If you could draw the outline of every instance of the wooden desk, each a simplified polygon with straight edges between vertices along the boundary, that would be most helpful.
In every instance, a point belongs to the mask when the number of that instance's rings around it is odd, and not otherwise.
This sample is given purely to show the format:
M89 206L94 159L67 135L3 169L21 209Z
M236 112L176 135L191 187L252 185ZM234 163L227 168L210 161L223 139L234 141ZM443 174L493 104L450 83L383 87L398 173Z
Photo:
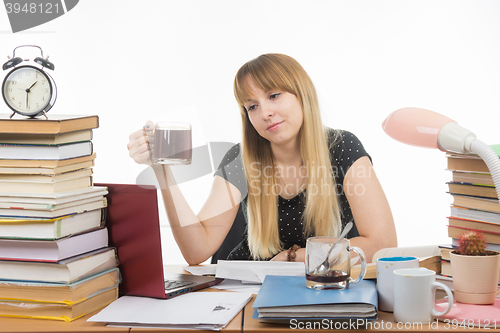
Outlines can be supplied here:
M407 332L461 332L494 332L492 329L454 327L443 322L434 322L430 328L428 324L417 326L418 325L406 327L402 324L394 322L393 314L387 312L379 311L378 320L369 322L365 327L355 325L353 320L351 327L347 321L344 327L335 327L334 323L330 323L326 322L323 327L318 323L315 330L311 325L312 329L306 329L306 325L300 327L297 322L289 324L262 323L252 317L254 310L252 307L255 297L255 295L245 308L244 319L244 333L276 333L304 331L311 332L322 332L331 331L337 329L342 329L342 332L351 332L370 331L379 333L386 332L402 331Z
M85 321L100 311L95 312L69 323L61 321L32 319L8 318L0 318L0 332L25 333L29 333L38 332L42 333L61 332L83 332L87 333L96 332L139 332L143 333L152 332L159 332L163 331L184 333L197 332L193 330L172 330L128 328L107 328L104 323L87 322ZM240 312L226 327L222 332L235 333L242 333L242 313ZM166 265L165 270L169 272L175 273L188 274L184 269L188 265ZM209 288L202 291L218 291L217 289Z

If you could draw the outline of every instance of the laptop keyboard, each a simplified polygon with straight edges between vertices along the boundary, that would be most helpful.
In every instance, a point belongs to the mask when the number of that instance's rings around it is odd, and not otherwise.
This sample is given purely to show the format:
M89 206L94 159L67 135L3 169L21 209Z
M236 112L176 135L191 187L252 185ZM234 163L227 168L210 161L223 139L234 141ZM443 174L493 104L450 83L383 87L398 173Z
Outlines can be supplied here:
M165 290L171 290L176 288L180 288L193 284L193 282L181 281L169 280L165 280Z

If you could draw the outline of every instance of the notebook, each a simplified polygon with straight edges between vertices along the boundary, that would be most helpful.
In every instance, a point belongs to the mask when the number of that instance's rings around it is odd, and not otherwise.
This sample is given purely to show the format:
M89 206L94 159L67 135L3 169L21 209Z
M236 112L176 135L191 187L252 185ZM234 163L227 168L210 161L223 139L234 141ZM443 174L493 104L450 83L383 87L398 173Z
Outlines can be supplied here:
M219 283L223 280L214 277L164 273L163 266L158 208L157 191L155 186L99 183L94 186L104 186L108 187L106 225L108 229L110 246L116 247L120 263L119 267L122 277L122 281L120 285L120 295L127 295L160 298L169 298L208 287Z
M256 298L252 307L255 309L252 317L261 321L281 321L296 318L307 320L313 320L330 319L334 320L347 319L354 319L373 320L377 319L378 298L374 281L363 280L358 283L349 285L349 289L339 290L315 290L307 288L304 276L283 276L267 275Z

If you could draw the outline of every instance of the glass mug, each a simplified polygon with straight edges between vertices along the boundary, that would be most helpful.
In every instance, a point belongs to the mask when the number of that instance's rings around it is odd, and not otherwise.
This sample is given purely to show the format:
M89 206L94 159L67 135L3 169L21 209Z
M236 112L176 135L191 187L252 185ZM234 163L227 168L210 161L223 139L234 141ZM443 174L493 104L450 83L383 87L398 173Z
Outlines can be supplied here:
M351 247L348 239L344 239L339 242L331 252L329 256L329 260L330 264L328 273L323 275L315 273L315 270L323 263L330 248L337 240L337 238L331 237L320 236L318 237L312 237L307 239L306 246L305 266L306 274L306 286L311 289L321 290L324 289L344 289L348 288L350 283L357 283L362 280L366 272L366 259L362 250L357 247ZM351 251L357 253L361 260L361 272L358 278L354 280L351 277Z
M185 165L191 164L192 154L192 141L191 124L180 122L157 122L149 138L149 141L152 157L154 164Z

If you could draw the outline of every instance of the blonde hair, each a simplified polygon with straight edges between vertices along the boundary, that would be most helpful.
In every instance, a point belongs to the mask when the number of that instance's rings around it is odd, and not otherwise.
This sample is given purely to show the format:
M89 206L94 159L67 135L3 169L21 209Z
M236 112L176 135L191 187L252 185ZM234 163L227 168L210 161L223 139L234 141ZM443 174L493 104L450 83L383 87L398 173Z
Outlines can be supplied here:
M279 89L295 95L301 104L303 115L303 123L299 132L301 155L304 166L307 162L306 208L302 216L305 236L337 236L341 228L340 211L330 160L327 129L323 127L315 88L309 76L296 60L283 54L264 54L243 65L236 74L234 85L234 94L240 107L243 129L242 152L243 162L248 184L248 204L247 208L248 228L248 242L252 257L256 259L263 259L271 257L283 250L279 237L278 222L278 194L272 191L278 184L270 142L259 135L251 124L244 104L252 94L248 82L249 78L259 88L265 91ZM265 171L272 170L271 178Z

